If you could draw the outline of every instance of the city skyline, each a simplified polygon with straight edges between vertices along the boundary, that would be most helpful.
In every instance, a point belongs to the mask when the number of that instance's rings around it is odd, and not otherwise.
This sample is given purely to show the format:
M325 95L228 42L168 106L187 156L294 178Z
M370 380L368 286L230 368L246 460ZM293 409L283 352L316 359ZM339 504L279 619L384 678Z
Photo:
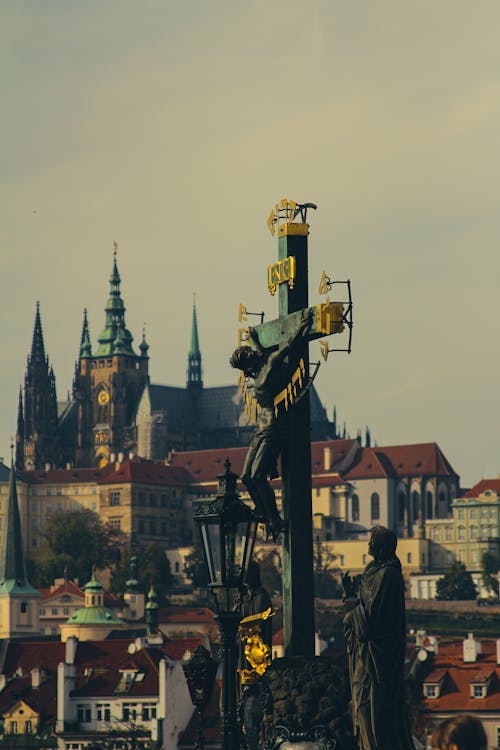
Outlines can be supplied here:
M466 2L444 2L404 6L395 2L356 5L315 2L307 12L297 3L199 6L187 3L89 3L79 7L53 1L38 7L20 4L2 8L2 75L5 111L1 196L2 312L0 328L5 353L0 382L0 453L8 463L10 437L15 431L18 392L31 342L36 300L40 300L45 346L56 374L59 401L70 387L86 306L93 345L102 327L115 240L128 326L139 344L144 321L150 350L152 382L184 385L191 323L192 293L196 292L205 384L214 385L236 382L227 361L236 341L238 304L275 318L278 304L267 292L266 273L278 250L264 223L273 205L282 197L318 203L318 210L310 213L310 305L321 301L317 290L322 270L335 279L352 279L354 302L353 353L333 355L321 366L316 385L331 418L333 405L353 436L368 424L379 445L437 441L466 486L498 474L498 358L495 351L499 306L496 282L500 270L497 180L500 133L500 54L496 39L500 7L485 1L480 13ZM318 344L311 346L311 360L320 359Z

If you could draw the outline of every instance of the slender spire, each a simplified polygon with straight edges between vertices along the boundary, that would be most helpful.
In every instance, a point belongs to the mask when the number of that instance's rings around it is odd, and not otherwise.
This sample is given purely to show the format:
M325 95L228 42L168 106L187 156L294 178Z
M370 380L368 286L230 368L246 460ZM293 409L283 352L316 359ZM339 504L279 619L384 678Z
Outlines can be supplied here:
M9 478L9 491L7 505L7 510L3 532L3 538L2 553L0 559L0 593L15 593L22 589L25 593L33 590L27 579L23 549L21 523L18 503L15 473L13 461L12 460Z
M140 351L141 353L141 357L146 358L148 358L148 354L149 346L146 340L146 324L144 324L142 332L142 340L139 346Z
M23 406L22 389L20 385L19 392L17 423L16 440L16 457L15 466L20 470L24 468L24 441L25 437L24 424L24 417Z
M88 309L84 308L84 315L83 319L81 339L80 344L80 358L88 358L92 356L92 352L87 315L87 310Z
M203 387L203 379L201 355L199 344L196 304L195 299L193 299L193 312L192 317L191 340L188 356L187 377L187 387L192 389L199 390Z
M36 307L36 311L32 342L31 351L29 358L32 364L37 364L44 363L46 360L40 312L40 304L37 300Z
M135 356L132 346L133 337L126 327L125 320L125 307L121 297L120 288L121 279L118 270L116 256L118 243L114 242L114 255L112 271L110 278L110 288L109 297L105 309L105 327L98 338L99 346L95 356L109 356L116 353ZM115 345L117 350L115 353Z
M58 459L58 422L56 385L55 376L45 352L39 303L37 301L35 320L31 350L28 358L24 384L24 460L26 468L41 468L47 461L57 463Z

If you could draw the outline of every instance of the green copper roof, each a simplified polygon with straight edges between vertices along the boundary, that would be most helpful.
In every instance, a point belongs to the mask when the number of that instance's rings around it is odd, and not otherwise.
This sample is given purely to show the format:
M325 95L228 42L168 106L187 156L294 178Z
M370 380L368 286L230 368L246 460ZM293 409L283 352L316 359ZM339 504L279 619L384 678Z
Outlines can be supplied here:
M67 624L103 625L122 625L123 621L116 616L110 609L102 606L91 606L89 607L83 607L79 609L67 620Z
M157 599L157 594L152 583L150 589L148 593L148 601L146 605L146 610L157 610L159 607Z
M39 592L30 585L27 578L23 550L22 535L14 468L12 464L9 475L9 490L6 517L3 530L2 554L0 560L0 593L39 595Z
M136 356L132 346L133 337L126 327L125 322L125 307L120 294L120 278L115 257L113 263L112 273L110 279L110 295L105 308L105 326L98 339L99 345L95 356L110 356L114 354L120 354L130 356Z

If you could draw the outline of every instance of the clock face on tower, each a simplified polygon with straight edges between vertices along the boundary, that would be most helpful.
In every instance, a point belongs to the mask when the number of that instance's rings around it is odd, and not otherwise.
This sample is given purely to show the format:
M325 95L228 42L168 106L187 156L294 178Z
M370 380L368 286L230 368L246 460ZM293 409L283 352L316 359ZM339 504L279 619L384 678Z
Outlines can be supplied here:
M105 390L100 390L97 398L99 405L104 406L109 403L110 397L109 398L109 393Z

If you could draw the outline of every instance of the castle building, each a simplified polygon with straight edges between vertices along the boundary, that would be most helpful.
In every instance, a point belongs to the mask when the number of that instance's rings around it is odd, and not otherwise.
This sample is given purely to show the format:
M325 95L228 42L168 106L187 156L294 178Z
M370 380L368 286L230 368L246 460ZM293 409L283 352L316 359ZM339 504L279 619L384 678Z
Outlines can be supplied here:
M93 350L87 314L85 310L71 396L63 403L57 403L55 375L45 352L39 303L37 303L32 345L28 359L23 393L19 394L16 446L16 468L28 470L44 470L49 464L51 468L103 466L130 452L152 460L165 459L172 450L190 450L249 444L254 430L238 386L204 387L196 306L193 305L190 345L187 358L187 374L185 387L152 384L149 375L149 348L144 332L137 352L133 345L133 337L126 325L125 316L126 309L121 294L121 281L115 254L109 284L109 295L105 308L104 327ZM312 437L316 440L337 438L336 414L331 423L313 385L311 392Z

